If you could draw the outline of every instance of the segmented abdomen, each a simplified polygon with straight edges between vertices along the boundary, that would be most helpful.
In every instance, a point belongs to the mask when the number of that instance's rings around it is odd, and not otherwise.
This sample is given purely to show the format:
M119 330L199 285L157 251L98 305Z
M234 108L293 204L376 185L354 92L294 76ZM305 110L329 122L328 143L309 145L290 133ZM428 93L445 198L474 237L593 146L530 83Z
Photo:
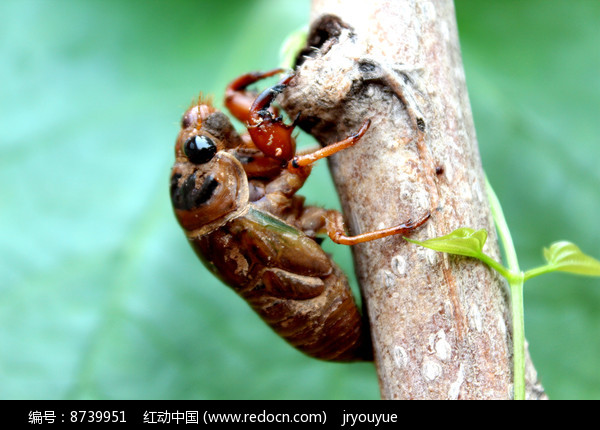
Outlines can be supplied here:
M345 275L314 241L297 232L310 242L298 241L311 249L303 249L302 245L286 248L286 252L297 252L299 257L277 255L283 248L277 243L280 232L262 231L248 225L249 220L239 217L211 233L191 241L193 248L206 264L227 284L246 300L255 311L284 339L299 350L313 357L325 360L340 361L372 360L372 350L368 329L355 302ZM272 248L274 255L267 252Z

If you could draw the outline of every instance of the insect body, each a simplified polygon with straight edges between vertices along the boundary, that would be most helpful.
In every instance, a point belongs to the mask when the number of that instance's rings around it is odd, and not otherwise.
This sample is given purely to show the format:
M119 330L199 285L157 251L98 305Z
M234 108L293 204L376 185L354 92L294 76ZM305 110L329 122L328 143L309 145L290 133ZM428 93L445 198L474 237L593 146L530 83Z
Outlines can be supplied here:
M196 253L213 272L245 299L258 314L280 335L299 350L316 358L339 361L372 360L372 350L368 328L355 302L345 276L315 240L317 235L327 233L334 242L345 244L354 244L395 234L404 234L421 225L429 218L429 214L415 222L409 221L394 227L354 236L346 236L341 214L335 211L304 205L304 198L296 195L310 174L312 162L357 143L371 125L367 120L356 133L341 141L307 154L296 155L293 133L294 125L284 124L272 102L294 76L287 76L276 85L257 95L245 89L252 83L282 71L274 70L269 72L246 74L232 82L227 88L225 104L233 115L246 124L249 133L239 136L226 115L212 107L210 103L201 99L185 112L175 147L176 160L172 170L170 191L175 214Z

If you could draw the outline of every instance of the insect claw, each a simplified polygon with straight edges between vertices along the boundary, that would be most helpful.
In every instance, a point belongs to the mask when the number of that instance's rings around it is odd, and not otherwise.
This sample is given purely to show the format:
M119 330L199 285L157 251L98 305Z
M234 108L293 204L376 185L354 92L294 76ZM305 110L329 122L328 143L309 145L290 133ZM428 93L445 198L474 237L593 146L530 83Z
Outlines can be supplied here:
M371 123L371 119L367 119L362 125L360 129L353 135L352 134L352 138L357 139L363 136L370 127Z

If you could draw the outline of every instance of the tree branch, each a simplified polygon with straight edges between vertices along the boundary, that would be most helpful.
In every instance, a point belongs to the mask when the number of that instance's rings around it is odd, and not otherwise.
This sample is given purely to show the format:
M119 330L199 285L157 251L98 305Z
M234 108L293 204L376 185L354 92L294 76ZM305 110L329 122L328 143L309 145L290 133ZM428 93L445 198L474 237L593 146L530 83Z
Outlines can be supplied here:
M301 55L296 77L285 92L283 106L292 117L300 113L300 126L324 144L340 140L356 131L366 119L371 119L372 127L355 147L339 152L329 162L352 235L395 225L410 219L418 219L430 210L432 218L412 236L421 240L444 235L460 227L485 228L491 233L485 251L499 260L497 240L487 200L483 174L465 82L452 1L379 0L367 2L356 0L313 0L312 25L307 49ZM512 397L512 356L509 299L504 281L485 265L467 258L457 258L408 244L399 236L353 246L357 274L370 320L382 397L386 399L430 398L435 399L503 399ZM545 397L531 362L528 368L528 398Z

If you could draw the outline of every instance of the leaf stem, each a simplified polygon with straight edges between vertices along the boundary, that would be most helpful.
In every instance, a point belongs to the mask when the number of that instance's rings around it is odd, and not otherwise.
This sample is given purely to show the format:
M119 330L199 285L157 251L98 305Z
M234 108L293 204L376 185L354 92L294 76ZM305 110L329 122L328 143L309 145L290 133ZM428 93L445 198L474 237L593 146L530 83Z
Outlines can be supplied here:
M514 389L514 400L525 400L525 346L524 323L523 285L523 277L520 282L509 282L511 292L512 306L513 340L513 355Z
M486 254L482 253L476 257L483 262L496 271L510 282L511 279L515 278L514 274L510 271L505 268L504 266L497 262Z
M503 246L508 267L509 276L504 275L503 271L499 270L495 266L490 265L507 279L510 286L512 305L513 347L513 364L514 400L525 400L525 346L524 323L523 284L525 277L519 268L517 256L511 236L500 203L486 176L486 187L493 217L495 222L498 233Z
M526 281L536 276L543 274L552 272L556 270L557 269L553 266L549 265L543 265L526 271L524 274L524 281Z

